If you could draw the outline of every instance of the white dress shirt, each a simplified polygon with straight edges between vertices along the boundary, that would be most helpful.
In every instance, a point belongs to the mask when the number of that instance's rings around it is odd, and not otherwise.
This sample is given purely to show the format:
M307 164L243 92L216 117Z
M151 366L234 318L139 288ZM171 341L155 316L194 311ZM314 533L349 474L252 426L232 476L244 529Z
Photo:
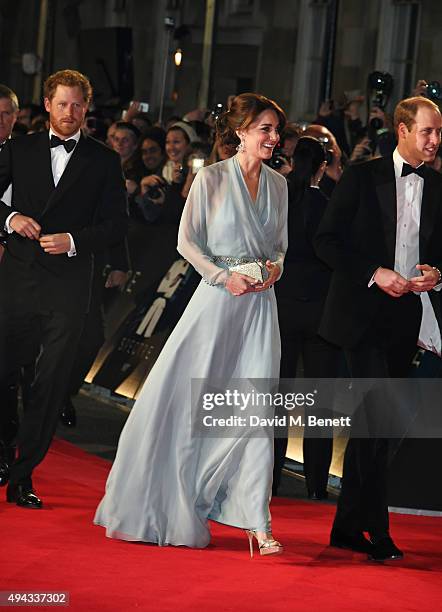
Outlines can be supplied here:
M52 173L55 187L57 186L71 157L75 148L71 152L67 152L63 145L50 148ZM68 233L70 240L70 251L66 254L70 257L77 255L76 254L75 244L72 235ZM5 224L5 229L8 233L12 233L13 231L10 227L10 220L15 214L19 214L19 211L13 211L7 218ZM80 129L77 133L69 138L78 142L81 135ZM54 132L50 128L49 133L49 141Z
M416 268L417 264L432 263L420 261L419 246L419 235L422 199L424 179L413 172L405 177L401 177L403 164L407 162L402 158L397 149L394 150L393 157L396 184L397 202L397 218L395 256L394 270L407 279L417 276L421 273ZM435 314L427 291L420 294L423 309L418 344L422 348L433 352L441 356L441 335ZM435 287L436 291L442 289L442 283Z

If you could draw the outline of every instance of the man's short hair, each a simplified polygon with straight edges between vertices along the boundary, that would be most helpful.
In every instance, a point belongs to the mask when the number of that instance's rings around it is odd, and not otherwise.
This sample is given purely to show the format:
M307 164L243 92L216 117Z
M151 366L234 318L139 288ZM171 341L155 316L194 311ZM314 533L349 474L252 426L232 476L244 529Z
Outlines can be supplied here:
M132 135L135 139L137 141L139 140L141 136L141 132L140 131L136 126L129 122L122 121L118 121L115 125L117 130L125 130L131 133Z
M12 90L8 87L6 85L0 84L0 100L1 98L5 99L9 99L12 105L13 109L14 112L18 110L19 109L19 105L18 98L14 91Z
M65 69L67 70L61 70L49 76L44 83L44 97L50 100L54 97L58 85L70 87L79 87L82 92L84 101L89 104L92 98L92 87L88 78L81 73L75 70Z
M427 98L422 96L415 96L400 101L397 105L394 112L394 128L397 133L399 123L404 123L410 132L415 122L416 115L419 108L424 107L437 112L440 113L440 109L434 102Z

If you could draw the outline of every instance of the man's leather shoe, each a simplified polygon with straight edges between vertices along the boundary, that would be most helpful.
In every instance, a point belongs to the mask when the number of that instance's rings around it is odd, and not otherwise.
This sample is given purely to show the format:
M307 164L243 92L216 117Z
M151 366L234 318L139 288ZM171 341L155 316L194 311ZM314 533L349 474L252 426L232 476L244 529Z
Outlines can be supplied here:
M60 415L60 420L65 426L73 428L76 426L77 419L76 418L76 410L69 397L65 402L64 406Z
M4 460L0 460L0 487L4 486L8 483L10 474L9 468L9 464Z
M338 548L351 550L357 552L371 554L373 547L372 543L364 536L362 532L356 532L352 534L349 534L337 528L333 528L331 532L330 541L330 546Z
M390 536L387 536L377 541L375 540L372 545L372 549L368 556L369 559L375 561L382 561L391 560L402 559L404 556L403 552L397 548Z
M7 491L7 503L14 503L18 506L31 509L38 509L42 508L43 504L42 500L37 496L33 488L28 486L22 485L13 485L9 484Z

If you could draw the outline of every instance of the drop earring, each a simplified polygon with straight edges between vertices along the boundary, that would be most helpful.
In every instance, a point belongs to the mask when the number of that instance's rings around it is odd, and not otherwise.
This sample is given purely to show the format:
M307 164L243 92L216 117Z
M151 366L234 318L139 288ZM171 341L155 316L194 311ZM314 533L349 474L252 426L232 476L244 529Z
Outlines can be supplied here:
M236 150L239 153L244 153L246 150L245 146L244 141L245 140L241 139L240 143L237 145Z

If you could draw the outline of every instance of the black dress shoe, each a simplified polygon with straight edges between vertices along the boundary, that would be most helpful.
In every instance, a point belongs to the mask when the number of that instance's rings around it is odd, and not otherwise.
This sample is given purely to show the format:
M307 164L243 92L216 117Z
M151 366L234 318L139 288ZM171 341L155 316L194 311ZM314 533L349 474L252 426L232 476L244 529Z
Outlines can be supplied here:
M76 418L76 410L69 397L65 402L64 406L60 415L60 420L65 426L73 428L76 426L77 419Z
M18 506L31 509L38 509L42 508L43 504L42 500L37 496L33 488L28 486L22 485L13 485L9 484L7 491L7 503L14 503Z
M8 484L10 475L9 464L4 460L0 460L0 487Z
M364 536L362 532L356 532L352 534L349 534L337 528L333 528L331 532L330 541L330 546L338 548L351 550L357 552L371 554L373 547L372 543Z
M390 536L385 536L387 537L382 538L377 541L375 540L372 545L372 549L368 556L369 559L375 561L382 561L391 560L402 559L404 556L403 552L397 548Z

